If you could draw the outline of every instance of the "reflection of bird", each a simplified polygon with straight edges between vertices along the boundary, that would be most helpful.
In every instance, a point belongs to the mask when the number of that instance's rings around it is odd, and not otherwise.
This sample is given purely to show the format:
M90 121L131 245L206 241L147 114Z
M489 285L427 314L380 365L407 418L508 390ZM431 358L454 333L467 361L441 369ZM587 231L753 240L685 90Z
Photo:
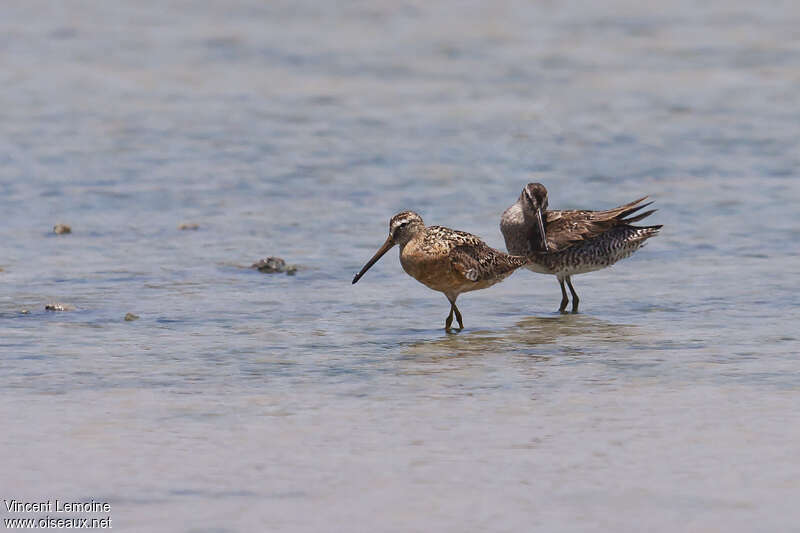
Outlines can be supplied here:
M474 235L440 226L426 227L418 214L406 210L392 217L389 224L389 235L386 241L376 253L353 278L354 283L395 244L400 245L400 261L403 268L409 275L430 288L445 294L451 305L450 312L445 323L445 329L449 331L455 314L459 327L463 329L462 316L456 305L457 296L464 292L486 288L501 281L527 262L525 257L512 256L491 248Z
M629 256L644 244L647 239L657 234L662 225L638 227L630 225L652 214L656 210L650 210L631 217L636 212L652 203L641 204L645 197L619 207L605 211L573 210L564 211L548 210L547 190L541 183L529 183L523 190L518 200L503 213L500 225L509 253L529 256L530 262L526 267L535 272L555 275L560 283L562 298L559 311L563 313L569 300L564 285L565 280L572 295L572 313L578 312L579 299L571 282L570 276L605 268Z
M523 318L501 330L475 330L463 335L416 341L406 345L403 371L407 373L426 374L445 372L452 374L453 370L472 363L473 358L484 358L489 354L512 354L518 356L514 364L537 373L541 367L529 363L548 361L551 357L592 355L608 350L615 350L622 346L630 346L633 341L652 338L652 333L640 326L614 323L583 314L570 314L562 317L546 316L531 316ZM438 363L433 365L416 363Z

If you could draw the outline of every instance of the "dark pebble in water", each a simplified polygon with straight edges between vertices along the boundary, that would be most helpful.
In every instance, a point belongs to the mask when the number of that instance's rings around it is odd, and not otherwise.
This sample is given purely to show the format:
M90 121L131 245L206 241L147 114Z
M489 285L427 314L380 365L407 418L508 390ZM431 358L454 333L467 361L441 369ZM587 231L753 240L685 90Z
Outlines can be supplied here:
M56 224L53 229L54 234L67 234L71 233L71 228L69 225L63 224Z
M297 272L298 268L296 265L287 265L283 259L278 257L271 256L264 259L262 259L253 264L251 267L257 269L261 272L268 273L280 273L284 272L288 275L293 275Z
M178 227L179 230L198 230L199 228L199 224L195 223L181 223Z
M125 314L124 319L126 321L134 321L140 318L139 317L139 316L130 312Z
M76 310L74 306L67 304L55 303L45 304L45 310L50 311L69 311Z

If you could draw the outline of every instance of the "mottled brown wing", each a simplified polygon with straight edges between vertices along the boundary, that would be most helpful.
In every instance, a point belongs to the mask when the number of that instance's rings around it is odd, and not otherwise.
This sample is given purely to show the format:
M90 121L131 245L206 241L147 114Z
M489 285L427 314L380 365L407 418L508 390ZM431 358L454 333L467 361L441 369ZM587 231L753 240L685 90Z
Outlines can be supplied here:
M440 226L429 226L423 246L430 251L447 255L452 267L469 281L477 282L483 279L485 269L484 264L486 260L486 252L494 251L477 237L469 233Z
M474 246L479 247L485 244L475 235L441 226L430 226L425 236L424 246L431 249L444 250L449 250L454 247L463 246Z
M478 239L476 243L454 247L450 254L451 263L454 269L460 273L468 280L476 282L492 279L513 271L525 263L525 258L507 255L490 247Z
M602 211L575 210L553 211L546 211L545 233L546 233L549 252L558 252L575 245L599 236L619 225L625 224L633 220L625 220L625 217L650 204L637 205L648 197L643 197L634 201L610 210ZM633 218L638 220L652 213L651 211Z
M575 211L571 212L560 211L562 212L548 212L545 230L549 252L559 252L574 245L601 235L616 225L614 219L605 219L595 220L586 212ZM549 217L551 213L555 214L554 218Z

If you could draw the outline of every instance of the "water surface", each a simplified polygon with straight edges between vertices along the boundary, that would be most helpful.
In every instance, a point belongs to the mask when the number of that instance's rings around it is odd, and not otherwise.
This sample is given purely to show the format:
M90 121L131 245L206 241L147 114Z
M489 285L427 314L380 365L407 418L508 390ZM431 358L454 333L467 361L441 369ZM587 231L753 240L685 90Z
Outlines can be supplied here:
M0 214L0 409L1 497L109 501L115 530L130 531L714 531L793 530L800 521L800 414L798 204L800 200L800 11L792 2L673 2L655 7L628 3L420 3L104 2L88 0L59 7L42 1L6 1L0 9ZM555 278L520 271L502 284L459 299L467 330L453 336L442 332L448 302L405 275L392 251L353 287L350 278L385 239L389 216L402 209L416 209L427 222L469 231L502 248L498 217L532 179L546 184L554 208L608 208L650 193L660 211L648 220L665 225L661 235L612 269L576 277L582 313L558 316L559 290ZM296 276L266 275L243 267L270 254L302 266ZM77 307L69 313L45 312L53 300ZM55 223L71 224L71 235L52 235ZM198 231L178 231L182 222L198 222Z

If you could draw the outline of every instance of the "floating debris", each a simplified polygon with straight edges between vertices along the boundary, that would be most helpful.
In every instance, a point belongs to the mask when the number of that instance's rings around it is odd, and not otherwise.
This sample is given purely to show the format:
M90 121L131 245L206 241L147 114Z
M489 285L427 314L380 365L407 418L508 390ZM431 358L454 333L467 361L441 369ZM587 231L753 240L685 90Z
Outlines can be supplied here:
M277 257L272 256L262 259L253 264L251 267L265 273L282 273L284 272L288 275L294 275L298 269L298 265L287 265L284 259Z
M53 232L56 234L67 234L71 233L71 228L69 225L63 224L56 224L53 228Z
M45 310L50 311L71 311L75 310L75 307L69 304L55 303L45 304Z
M125 314L124 319L126 321L134 321L140 318L138 315L129 312Z
M199 228L199 224L195 223L181 223L178 227L179 230L198 230Z

